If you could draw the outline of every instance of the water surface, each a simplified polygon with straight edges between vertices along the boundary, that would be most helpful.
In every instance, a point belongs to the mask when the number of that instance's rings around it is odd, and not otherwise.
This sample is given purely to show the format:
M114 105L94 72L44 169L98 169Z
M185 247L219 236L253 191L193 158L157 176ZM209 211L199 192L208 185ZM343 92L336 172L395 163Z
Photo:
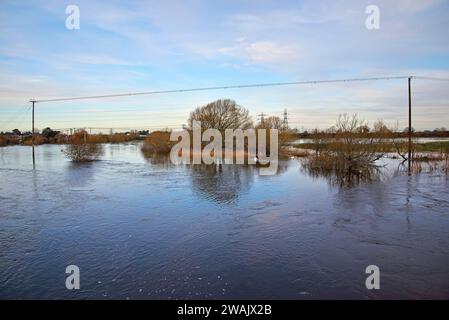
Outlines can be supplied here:
M31 148L18 146L0 148L0 298L17 299L40 298L195 299L228 299L396 298L449 298L449 179L441 174L423 174L410 177L395 169L399 163L390 163L388 173L376 179L348 188L329 183L326 178L311 177L295 159L282 162L278 174L273 176L260 176L255 166L172 166L165 157L145 158L138 144L104 145L105 152L100 161L78 165L68 162L60 152L61 146L45 145L36 148L36 169L31 166ZM81 290L71 292L65 288L65 267L71 264L79 266L81 273ZM365 286L365 267L372 264L379 266L381 273L381 290L368 291Z

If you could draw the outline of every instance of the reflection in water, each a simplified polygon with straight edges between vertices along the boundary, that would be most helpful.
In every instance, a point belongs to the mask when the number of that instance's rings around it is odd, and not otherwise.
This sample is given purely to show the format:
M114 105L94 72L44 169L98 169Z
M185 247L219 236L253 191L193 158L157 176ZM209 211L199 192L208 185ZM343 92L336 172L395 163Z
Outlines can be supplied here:
M173 164L171 163L169 155L155 153L151 151L147 151L143 149L141 149L142 154L147 162L154 166L156 166L164 168L168 168L173 166Z
M375 165L365 166L355 170L349 168L345 169L333 167L329 168L314 165L313 162L307 161L302 162L301 170L315 178L318 178L322 177L326 179L330 185L342 188L350 188L362 184L380 180L383 174L381 167Z
M235 202L242 194L247 192L254 180L255 170L259 170L255 166L247 165L208 165L202 164L200 165L190 165L192 183L195 192L196 192L201 196L219 203L228 203Z
M92 181L95 171L95 162L84 162L80 163L72 162L67 166L66 175L66 181L69 186L79 188L86 187Z
M259 174L260 168L256 165L219 165L215 164L209 165L205 164L197 165L186 165L190 174L194 191L203 198L222 204L235 202L242 194L248 192L254 179L254 176ZM154 166L166 168L177 166L171 163L169 155L163 155L146 151L142 149L142 154L147 162ZM276 174L277 176L287 170L287 162L279 162Z

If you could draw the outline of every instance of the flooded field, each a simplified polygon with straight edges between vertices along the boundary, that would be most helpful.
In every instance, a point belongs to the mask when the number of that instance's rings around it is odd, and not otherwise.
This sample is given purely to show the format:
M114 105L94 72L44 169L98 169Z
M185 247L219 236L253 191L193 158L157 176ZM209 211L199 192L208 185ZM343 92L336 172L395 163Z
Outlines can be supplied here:
M45 298L188 299L230 299L403 298L407 299L428 298L449 299L449 178L440 174L422 174L409 177L398 169L399 163L391 160L382 175L362 184L342 188L323 177L310 176L294 158L281 163L278 175L260 176L255 166L174 166L165 158L145 158L138 143L107 145L101 160L85 164L72 164L65 159L59 145L44 145L36 148L36 169L32 167L30 147L0 147L0 298L13 299ZM81 273L81 290L68 291L65 287L65 267L72 264L79 266ZM376 264L381 270L380 290L367 290L365 286L365 267Z

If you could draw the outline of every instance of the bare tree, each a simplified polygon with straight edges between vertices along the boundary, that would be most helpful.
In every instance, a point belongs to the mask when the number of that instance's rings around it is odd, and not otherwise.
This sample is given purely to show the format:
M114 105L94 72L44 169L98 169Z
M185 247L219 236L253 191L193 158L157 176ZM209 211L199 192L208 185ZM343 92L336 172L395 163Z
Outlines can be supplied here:
M328 147L324 149L312 156L302 160L304 168L314 175L324 176L336 181L342 185L351 185L359 182L368 181L377 176L377 171L378 167L375 162L381 158L386 150L385 140L388 136L388 132L384 123L381 119L375 123L373 131L367 129L367 123L359 118L356 114L351 116L345 114L338 117L335 127L335 134Z
M201 107L196 108L190 115L188 122L191 129L193 121L201 121L202 130L213 128L223 132L227 129L247 129L253 126L248 110L238 104L234 101L229 99L220 99Z
M381 120L376 123L374 130L374 132L369 132L365 129L367 126L367 122L359 118L356 114L349 116L346 113L338 117L336 124L337 131L335 136L335 140L331 149L335 151L337 155L343 158L347 161L350 167L358 167L371 164L382 157L383 155L384 142L387 136L382 131L385 126Z
M267 118L265 118L263 123L261 122L258 124L256 128L259 129L273 129L282 130L283 128L283 123L281 119L279 117L275 116L271 116Z

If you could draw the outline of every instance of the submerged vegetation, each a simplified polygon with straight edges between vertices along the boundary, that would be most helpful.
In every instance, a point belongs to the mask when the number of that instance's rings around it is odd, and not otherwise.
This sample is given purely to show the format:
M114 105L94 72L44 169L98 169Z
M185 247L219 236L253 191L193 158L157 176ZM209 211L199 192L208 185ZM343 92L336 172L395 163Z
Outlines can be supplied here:
M378 121L374 127L374 132L369 134L366 128L367 124L356 115L350 116L345 114L338 117L335 127L335 133L332 140L328 142L328 146L322 149L323 136L318 135L314 148L314 153L308 157L301 159L303 169L313 176L323 176L329 179L333 184L337 184L341 186L351 186L356 183L370 181L378 175L379 168L375 162L382 157L385 150L381 147L383 144L383 140L387 137L385 126L382 121Z
M63 151L63 152L67 158L74 162L84 162L96 160L102 153L102 146L95 141L86 131L79 131L70 137L68 142Z
M151 153L162 155L169 154L171 149L175 142L170 141L170 137L171 131L168 130L164 131L155 131L149 134L144 140L142 147L142 151L147 154L153 154Z
M449 148L445 148L438 153L422 153L415 155L415 157L412 166L412 173L443 173L447 175L449 174Z
M250 154L251 136L253 136L256 147L254 152L259 155L258 130L273 129L278 130L279 148L298 138L296 133L284 127L283 123L279 117L270 117L262 120L255 125L252 120L248 110L229 99L220 99L197 108L191 112L187 121L189 125L185 129L189 133L190 141L189 146L192 151L194 135L191 133L196 129L203 135L208 129L214 129L221 134L221 139L218 144L222 150L223 155L226 145L225 137L227 130L241 130L244 137L243 148L242 152L238 151L234 147L234 158L239 154L244 153L245 157ZM147 154L151 153L160 154L168 154L177 141L170 141L170 137L171 131L154 131L146 137L142 147L142 151ZM204 151L204 147L208 145L211 141L215 143L216 136L212 136L212 139L205 141L200 141L201 149L205 152L211 152L212 157L217 150L209 151ZM266 146L270 146L270 136L268 133L265 137ZM193 128L195 123L201 124L198 128ZM191 151L189 156L194 156Z
M330 156L327 154L320 154L301 159L302 167L301 165L302 170L314 177L324 177L333 185L337 185L340 187L350 187L362 183L370 182L379 178L381 172L380 167L372 164L357 168L351 167L348 162L336 157Z
M368 171L375 167L375 162L380 159L385 151L383 147L383 141L387 136L385 127L382 121L378 121L375 125L375 132L370 134L364 130L367 124L356 115L351 116L345 115L340 115L336 123L336 132L328 148L319 148L315 147L315 153L302 162L313 171L318 170L331 173L338 174L346 173L350 174L361 175L366 171Z
M345 114L339 116L335 126L326 132L314 132L312 143L294 145L293 150L302 151L313 150L310 155L301 157L302 168L312 175L325 177L333 184L337 184L341 186L351 186L358 183L370 181L379 177L381 172L378 160L386 156L407 160L408 141L396 138L395 131L386 127L382 120L377 121L374 125L373 131L369 129L365 121L361 120L357 115L349 116ZM447 174L449 170L448 164L449 142L432 142L424 144L418 144L413 140L412 147L412 172L416 173L427 172L441 172Z

